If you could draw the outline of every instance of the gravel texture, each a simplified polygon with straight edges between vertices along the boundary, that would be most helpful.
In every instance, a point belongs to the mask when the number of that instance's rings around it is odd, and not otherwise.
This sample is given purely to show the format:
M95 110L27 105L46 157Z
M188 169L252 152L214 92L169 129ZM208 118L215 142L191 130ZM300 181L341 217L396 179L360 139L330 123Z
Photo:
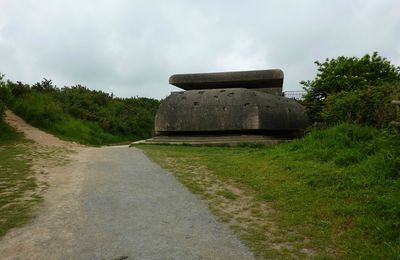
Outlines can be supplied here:
M0 256L4 259L254 259L253 255L232 233L226 226L218 222L208 209L207 205L190 192L171 175L152 162L138 149L124 146L97 148L82 148L79 153L75 154L68 165L53 169L49 177L50 188L46 193L43 205L34 221L23 228L14 230L0 240Z

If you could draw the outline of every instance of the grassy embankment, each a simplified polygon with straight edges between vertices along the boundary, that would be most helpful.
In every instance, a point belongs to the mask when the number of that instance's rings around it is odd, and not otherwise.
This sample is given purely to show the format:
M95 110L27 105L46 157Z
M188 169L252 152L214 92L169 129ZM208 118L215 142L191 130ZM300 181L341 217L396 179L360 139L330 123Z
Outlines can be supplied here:
M251 212L259 220L246 223L246 218L236 218L237 212L224 212L223 208L212 202L210 206L225 221L231 224L241 237L259 256L282 257L305 256L376 259L396 259L400 254L400 136L357 125L342 124L325 130L315 130L303 139L272 147L201 147L179 146L138 146L161 165L171 171L193 191L209 200L209 188L214 182L229 183L232 179L236 186L255 196L258 201L266 204L270 209L261 214L253 205ZM238 198L238 193L228 187L225 191L212 194L230 200L233 205ZM208 181L198 177L203 172L207 172ZM207 171L203 171L204 165Z
M27 150L28 141L19 133L9 126L0 118L0 237L12 228L21 226L31 218L35 207L42 198L37 192L38 186L35 176L31 169L31 161L27 157L29 150Z
M84 120L74 117L62 110L61 104L56 102L53 97L47 94L33 92L14 99L12 106L12 110L32 125L55 135L65 140L74 141L85 144L97 145L122 142L129 140L129 138L135 139L135 137L124 137L112 134L105 131L95 122Z
M7 102L8 107L30 124L55 135L63 139L90 145L99 145L128 142L142 139L149 138L154 124L154 117L160 101L154 99L137 97L131 98L118 98L110 94L101 91L91 90L81 85L59 88L53 85L50 80L43 80L42 82L31 85L8 81L3 84L3 92L7 93Z

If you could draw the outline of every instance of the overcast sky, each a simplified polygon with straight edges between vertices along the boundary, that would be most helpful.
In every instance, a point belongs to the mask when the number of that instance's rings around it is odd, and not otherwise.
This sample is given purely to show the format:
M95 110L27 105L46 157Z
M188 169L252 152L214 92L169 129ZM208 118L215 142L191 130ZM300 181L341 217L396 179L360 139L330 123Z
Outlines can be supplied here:
M141 96L161 98L178 89L168 84L169 75L176 73L207 72L280 68L285 72L284 90L301 90L300 81L314 78L316 71L314 61L340 56L359 56L377 51L396 65L400 65L400 0L394 0L316 0L290 1L248 0L244 1L226 0L181 1L177 0L105 0L0 0L0 73L6 74L6 78L31 83L40 81L44 78L51 79L58 87L81 84L93 89L111 92L120 97Z

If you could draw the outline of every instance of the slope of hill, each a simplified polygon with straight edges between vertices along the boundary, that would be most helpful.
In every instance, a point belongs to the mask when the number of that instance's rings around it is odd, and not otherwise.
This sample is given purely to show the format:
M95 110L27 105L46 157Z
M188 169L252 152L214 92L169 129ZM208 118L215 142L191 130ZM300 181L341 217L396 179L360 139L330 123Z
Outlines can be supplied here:
M20 82L14 82L8 81L4 84L4 88L9 93L6 102L10 109L34 126L38 127L66 140L76 141L84 144L99 145L132 141L150 137L153 126L155 114L160 101L154 99L137 97L131 98L118 98L110 94L100 91L92 90L80 85L69 87L58 88L52 84L51 80L44 80L31 86Z

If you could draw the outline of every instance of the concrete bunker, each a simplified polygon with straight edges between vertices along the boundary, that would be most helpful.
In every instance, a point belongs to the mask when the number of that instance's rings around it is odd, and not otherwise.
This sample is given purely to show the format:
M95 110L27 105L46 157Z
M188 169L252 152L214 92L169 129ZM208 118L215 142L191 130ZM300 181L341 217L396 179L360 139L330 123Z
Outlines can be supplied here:
M169 83L185 90L173 92L161 103L155 119L155 138L165 136L201 136L236 135L256 135L284 137L288 138L299 135L306 126L306 118L303 107L296 101L282 96L283 74L281 69L268 70L191 74L179 74L170 76Z

